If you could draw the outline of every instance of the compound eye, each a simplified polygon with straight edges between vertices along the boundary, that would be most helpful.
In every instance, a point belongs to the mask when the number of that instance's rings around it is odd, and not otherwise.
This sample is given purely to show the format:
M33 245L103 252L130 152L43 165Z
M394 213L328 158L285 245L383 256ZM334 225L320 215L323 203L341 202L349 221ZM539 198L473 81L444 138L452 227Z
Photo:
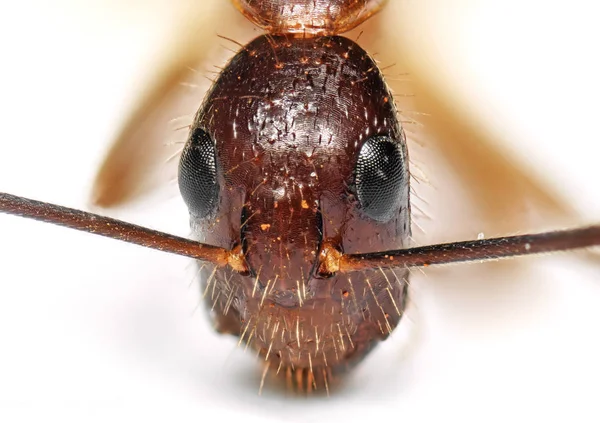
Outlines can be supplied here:
M357 196L362 210L366 215L375 220L385 222L397 215L400 211L406 186L406 165L403 152L399 144L387 136L376 136L367 140L361 148L355 170L355 183Z
M204 218L210 215L214 210L218 203L219 187L217 181L216 152L215 143L207 132L200 128L197 128L193 130L180 158L178 181L180 191L184 201L188 208L191 215L197 218Z

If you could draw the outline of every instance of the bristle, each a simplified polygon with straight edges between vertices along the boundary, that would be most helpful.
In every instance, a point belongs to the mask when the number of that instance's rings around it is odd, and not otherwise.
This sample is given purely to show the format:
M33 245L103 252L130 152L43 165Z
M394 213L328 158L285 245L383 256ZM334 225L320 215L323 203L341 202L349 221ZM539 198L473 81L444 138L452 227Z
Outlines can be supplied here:
M264 366L264 367L261 378L259 390L259 396L260 394L261 396L264 385L267 374L270 368L270 363L267 361Z

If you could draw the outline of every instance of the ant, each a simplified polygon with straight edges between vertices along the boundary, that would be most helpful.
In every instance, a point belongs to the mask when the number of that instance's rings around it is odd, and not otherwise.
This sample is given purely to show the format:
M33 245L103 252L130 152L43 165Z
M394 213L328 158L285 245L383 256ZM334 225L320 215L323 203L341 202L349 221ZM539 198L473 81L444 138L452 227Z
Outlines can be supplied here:
M527 250L525 251L530 251L528 250L527 249L527 242L520 244ZM478 258L484 258L491 254L489 252L484 255L486 256L482 256ZM328 273L331 269L326 268L324 273ZM535 242L530 242L530 248L533 244L535 247ZM306 379L307 377L305 374L303 383L306 383ZM382 266L383 264L378 262L378 266ZM474 242L478 245L483 243L482 242L476 243L478 242ZM329 275L324 274L323 277L325 279L328 279L324 277ZM420 263L418 264L428 264L424 262ZM385 257L386 260L390 259L388 258L390 257ZM580 239L579 237L575 237L576 239ZM241 269L245 272L247 270ZM329 272L332 273L336 273L334 272ZM565 235L564 233L561 235ZM521 252L525 252L523 251L521 250ZM338 269L333 269L336 270Z

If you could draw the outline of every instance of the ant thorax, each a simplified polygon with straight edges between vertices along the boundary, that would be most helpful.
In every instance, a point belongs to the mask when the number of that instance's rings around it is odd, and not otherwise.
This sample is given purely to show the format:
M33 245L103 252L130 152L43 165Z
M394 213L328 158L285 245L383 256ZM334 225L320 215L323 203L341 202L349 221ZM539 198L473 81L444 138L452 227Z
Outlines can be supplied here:
M343 33L355 27L366 20L381 9L388 0L268 0L264 1L242 0L232 0L236 7L250 20L260 27L273 34L308 34L331 35Z

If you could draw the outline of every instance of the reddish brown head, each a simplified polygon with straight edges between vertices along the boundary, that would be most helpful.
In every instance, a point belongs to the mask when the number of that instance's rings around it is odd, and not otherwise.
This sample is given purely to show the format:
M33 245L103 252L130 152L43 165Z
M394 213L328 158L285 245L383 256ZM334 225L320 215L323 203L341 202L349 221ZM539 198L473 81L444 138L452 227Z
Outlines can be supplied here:
M357 26L382 8L386 0L239 0L232 0L237 8L247 17L256 24L271 33L296 33L329 35L343 33Z
M180 164L180 190L190 210L192 228L200 241L227 248L242 248L249 271L242 275L230 269L203 269L205 288L220 331L237 334L264 355L276 367L305 370L308 380L322 379L324 375L358 361L377 341L385 338L399 322L406 300L406 270L376 270L346 274L330 274L322 263L323 249L331 248L351 254L405 248L410 229L408 160L404 134L398 122L392 98L375 63L357 44L343 37L325 37L308 39L262 36L250 43L229 62L208 94L195 119Z

